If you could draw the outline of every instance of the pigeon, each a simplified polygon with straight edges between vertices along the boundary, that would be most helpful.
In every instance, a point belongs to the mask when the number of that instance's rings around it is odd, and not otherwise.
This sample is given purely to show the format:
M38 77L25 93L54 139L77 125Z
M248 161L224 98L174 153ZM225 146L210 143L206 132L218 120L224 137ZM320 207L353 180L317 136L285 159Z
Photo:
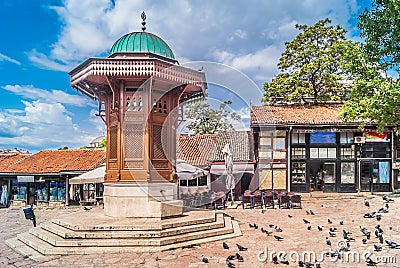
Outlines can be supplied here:
M377 211L380 212L387 213L389 209L389 205L386 203L384 207L381 208Z
M394 202L394 200L390 198L386 195L385 195L382 197L384 201L389 202Z
M269 231L265 230L265 235L266 233L269 237L272 233L272 231Z
M229 268L232 268L236 266L228 259L226 259L226 263Z
M364 199L364 205L368 207L370 207L370 204L368 199Z
M242 246L238 244L236 244L240 252L241 251L246 251L247 249L247 248Z
M311 226L310 224L307 228L307 230L311 230Z
M306 224L310 224L310 222L308 220L304 219L303 218L303 222Z
M88 211L92 209L93 208L89 207L91 208L85 207L82 208L86 211Z
M337 228L335 227L331 227L328 229L332 232L336 232L337 230Z
M306 211L306 214L309 215L310 215L310 213L307 209Z
M258 225L254 224L254 229L258 229Z
M201 255L201 261L205 263L208 263L208 258L203 255Z
M373 247L374 245L374 251L381 251L382 250L382 246L374 244Z
M273 224L269 224L269 227L272 228L275 226Z
M322 231L322 227L318 226L318 230L321 231Z
M239 262L243 262L244 261L243 256L242 256L238 253L236 253L236 257Z
M380 221L381 219L381 214L380 213L376 213L376 217L377 221Z
M364 214L364 216L362 217L367 218L371 218L375 217L376 212L372 212Z
M321 265L319 261L316 261L315 266L317 268L321 268Z
M379 224L376 226L375 225L375 229L380 233L383 233L383 229L381 228Z
M294 216L288 214L288 217L291 218Z
M328 220L328 223L331 224L332 224L332 222L329 218Z
M336 233L329 231L330 238L331 237L335 237L336 235Z
M237 257L234 255L230 255L226 258L230 260L233 260Z
M309 262L306 262L304 263L306 268L310 268L314 265L313 264Z
M222 244L224 249L229 249L229 247L227 243L226 242L222 242L224 243Z
M278 232L282 232L282 230L279 226L275 226L275 230Z
M304 267L304 262L300 260L301 261L298 261L299 268L300 267Z
M315 215L315 213L311 210L310 209L310 214L313 215Z
M280 262L280 263L284 264L289 265L289 261L285 258L283 253L281 253L281 255L280 253L278 257Z
M250 223L249 222L249 227L252 228L254 228L255 223L254 225Z
M377 263L373 261L370 257L367 257L366 260L367 266L376 266L377 264Z
M326 239L326 244L330 246L331 246L331 242L329 238L327 236Z
M344 225L344 222L342 221L340 221L340 225Z
M275 235L274 234L274 238L278 241L284 240L283 239L283 237L282 237Z
M367 239L365 238L363 238L362 241L363 244L366 244L367 243Z
M274 264L278 264L279 262L278 263L278 258L275 254L272 259L272 261Z
M382 245L384 240L383 238L383 235L381 234L380 233L378 237L380 242Z

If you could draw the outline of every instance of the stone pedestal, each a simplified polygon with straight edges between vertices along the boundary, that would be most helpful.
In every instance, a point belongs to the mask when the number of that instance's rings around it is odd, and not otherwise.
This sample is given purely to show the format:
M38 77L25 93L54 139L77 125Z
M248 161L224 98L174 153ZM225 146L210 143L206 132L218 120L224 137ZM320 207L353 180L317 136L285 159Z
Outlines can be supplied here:
M140 218L163 218L177 216L181 216L183 212L183 200L177 200L177 188L175 184L169 183L145 183L123 184L118 184L104 183L104 214L111 217L116 217L127 218L131 217Z

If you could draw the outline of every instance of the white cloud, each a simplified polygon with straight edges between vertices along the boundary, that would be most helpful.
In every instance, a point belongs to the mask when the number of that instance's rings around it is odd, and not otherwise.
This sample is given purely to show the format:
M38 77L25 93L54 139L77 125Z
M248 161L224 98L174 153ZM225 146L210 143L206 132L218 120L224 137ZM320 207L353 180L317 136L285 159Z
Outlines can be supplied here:
M20 62L5 55L1 53L0 54L0 61L7 61L18 65L22 65L21 64Z
M73 95L69 94L64 91L60 90L56 90L54 89L50 91L43 89L36 88L32 85L6 85L1 87L5 90L12 92L23 97L27 99L36 100L43 100L48 102L57 103L61 103L70 105L83 107L84 106L90 105L88 99L83 96L79 95Z
M40 101L35 101L31 102L23 101L25 108L22 110L8 110L0 111L0 145L7 145L12 147L27 148L31 150L48 148L52 149L65 146L73 147L77 144L86 145L94 136L89 135L73 122L72 118L62 104L58 103L47 103Z

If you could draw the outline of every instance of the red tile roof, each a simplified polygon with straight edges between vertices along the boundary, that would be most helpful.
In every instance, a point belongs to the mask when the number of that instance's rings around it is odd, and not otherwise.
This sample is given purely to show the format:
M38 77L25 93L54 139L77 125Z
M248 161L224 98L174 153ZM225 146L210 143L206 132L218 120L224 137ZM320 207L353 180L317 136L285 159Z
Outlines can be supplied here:
M344 105L338 104L334 104L330 105L322 105L318 106L314 105L306 106L253 106L251 114L251 124L331 124L344 123L344 121L339 118L339 113L343 106Z
M177 148L177 159L183 159L189 164L197 166L208 166L208 161L212 152L215 141L217 138L217 134L204 134L202 135L180 135L178 139Z
M76 150L47 150L41 151L5 168L0 169L0 173L36 174L55 173L73 171L87 171L98 167L105 162L106 155L104 149L95 149L91 150L85 149L78 149Z
M9 169L9 167L30 156L29 154L1 154L0 157L0 171L3 170Z
M222 152L223 149L226 144L229 144L233 159L234 162L252 162L254 159L254 141L252 133L245 131L228 131L224 132L220 132L216 141L214 145L212 153L209 160L212 162L224 162L224 156Z

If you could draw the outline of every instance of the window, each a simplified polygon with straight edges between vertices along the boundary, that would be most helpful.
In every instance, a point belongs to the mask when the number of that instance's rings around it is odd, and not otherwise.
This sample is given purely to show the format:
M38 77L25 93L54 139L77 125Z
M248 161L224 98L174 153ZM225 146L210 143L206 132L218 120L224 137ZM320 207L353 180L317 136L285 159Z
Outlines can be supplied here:
M354 137L354 133L352 132L341 132L340 135L340 143L343 144L349 144L353 143Z
M65 201L65 193L66 195L65 183L58 182L54 181L51 181L50 184L50 193L49 198L50 196L50 201Z
M313 144L335 144L336 142L336 137L335 132L314 132L310 133L310 143Z
M361 149L361 153L363 158L389 158L391 157L390 148L390 144L386 143L381 143L375 142L377 143L367 143L363 145Z
M292 158L295 159L301 159L306 158L306 149L304 148L292 148Z
M17 186L13 186L13 191L12 189L13 195L13 199L16 200L26 200L27 196L27 183L23 182L20 182L15 185Z
M295 162L293 163L292 164L292 171L291 169L292 178L291 176L292 183L305 183L306 181L306 163L302 162Z
M36 184L36 197L37 201L47 201L47 190L46 186L44 182L41 182Z
M323 165L323 169L324 183L334 183L336 182L335 169L335 163L324 163Z
M310 158L336 158L336 148L310 148Z
M274 150L284 150L285 148L285 138L283 137L278 137L274 139Z
M355 157L355 152L354 148L341 148L341 158L344 159L354 159Z
M292 144L305 144L305 133L292 133L291 138L292 136L292 141L291 139Z
M344 184L351 184L355 183L355 163L353 162L342 162L341 165L341 183Z

